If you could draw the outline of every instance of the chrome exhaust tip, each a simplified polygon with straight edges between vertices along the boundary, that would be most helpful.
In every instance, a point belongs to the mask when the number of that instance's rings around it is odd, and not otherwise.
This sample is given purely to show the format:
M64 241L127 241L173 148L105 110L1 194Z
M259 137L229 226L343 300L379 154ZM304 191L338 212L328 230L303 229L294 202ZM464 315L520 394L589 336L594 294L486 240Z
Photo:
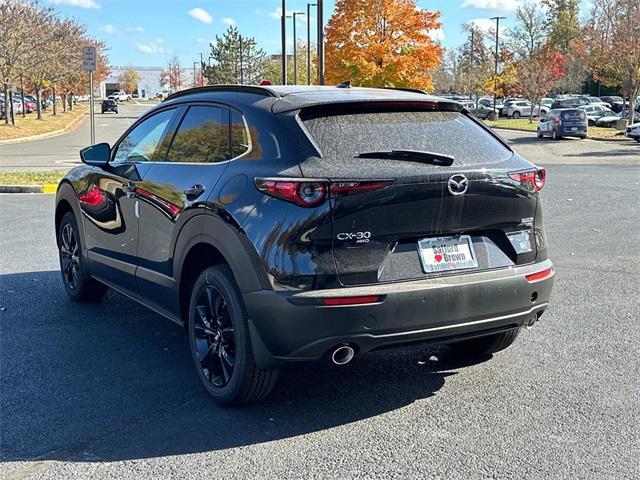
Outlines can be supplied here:
M332 362L336 365L345 365L351 361L352 361L355 356L355 352L354 348L349 345L342 345L335 347L331 355Z

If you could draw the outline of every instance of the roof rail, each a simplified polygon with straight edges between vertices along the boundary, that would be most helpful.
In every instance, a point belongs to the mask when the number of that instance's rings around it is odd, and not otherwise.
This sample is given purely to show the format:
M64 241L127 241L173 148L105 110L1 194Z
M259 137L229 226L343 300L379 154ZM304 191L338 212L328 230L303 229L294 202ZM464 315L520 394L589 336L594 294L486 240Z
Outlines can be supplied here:
M207 85L209 86L196 87L190 88L176 92L168 96L164 101L166 101L187 95L196 93L217 92L234 92L251 93L268 97L280 97L274 90L261 86L239 85Z
M393 90L404 91L413 93L417 93L421 94L428 95L428 93L422 90L414 88L404 87L392 87L384 86L378 88Z

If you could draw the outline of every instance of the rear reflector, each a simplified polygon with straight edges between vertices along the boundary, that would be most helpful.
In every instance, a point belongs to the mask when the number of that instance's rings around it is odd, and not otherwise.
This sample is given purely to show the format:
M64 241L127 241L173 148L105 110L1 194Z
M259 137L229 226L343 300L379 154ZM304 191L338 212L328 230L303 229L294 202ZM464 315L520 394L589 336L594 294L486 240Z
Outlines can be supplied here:
M525 275L525 279L530 283L542 280L552 275L553 271L553 267L551 267L544 270L537 272L531 274Z
M379 301L380 297L379 295L371 295L369 296L341 297L335 297L323 298L322 301L323 304L329 306L347 305L364 304L375 303Z

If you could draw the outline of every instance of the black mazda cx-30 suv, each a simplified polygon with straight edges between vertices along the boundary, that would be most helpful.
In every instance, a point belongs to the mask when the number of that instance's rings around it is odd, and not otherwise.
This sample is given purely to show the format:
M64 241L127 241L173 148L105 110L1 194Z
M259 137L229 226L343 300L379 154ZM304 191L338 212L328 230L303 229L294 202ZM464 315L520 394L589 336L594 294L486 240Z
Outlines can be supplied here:
M521 328L533 325L547 308L555 273L547 255L539 191L544 185L546 172L525 160L457 103L413 91L359 88L210 86L179 92L141 116L113 146L99 143L80 152L84 164L70 171L58 186L55 217L62 275L66 290L73 300L97 300L110 286L185 327L198 376L209 393L221 403L244 403L264 398L273 388L279 368L291 363L329 358L338 365L350 362L354 356L375 350L424 343L445 343L464 355L488 355L510 346Z

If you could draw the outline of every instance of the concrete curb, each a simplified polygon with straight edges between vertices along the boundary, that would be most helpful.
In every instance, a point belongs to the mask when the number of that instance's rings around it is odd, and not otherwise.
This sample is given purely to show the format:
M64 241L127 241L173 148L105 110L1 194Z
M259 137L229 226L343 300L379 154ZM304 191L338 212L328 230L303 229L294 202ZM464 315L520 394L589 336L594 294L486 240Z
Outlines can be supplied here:
M533 134L536 134L536 131L529 130L520 128L504 127L498 126L492 126L486 125L490 128L497 130L505 130L510 131L525 132ZM623 141L632 140L625 136L621 138L601 138L588 136L587 139L596 141L609 142L619 142Z
M64 128L53 131L31 136L12 139L0 140L0 145L14 144L37 140L49 138L61 135L67 133L72 130L79 127L84 119L88 117L88 113L86 113L74 119Z
M43 184L41 185L0 185L0 193L34 193L55 194L57 190L58 184Z

